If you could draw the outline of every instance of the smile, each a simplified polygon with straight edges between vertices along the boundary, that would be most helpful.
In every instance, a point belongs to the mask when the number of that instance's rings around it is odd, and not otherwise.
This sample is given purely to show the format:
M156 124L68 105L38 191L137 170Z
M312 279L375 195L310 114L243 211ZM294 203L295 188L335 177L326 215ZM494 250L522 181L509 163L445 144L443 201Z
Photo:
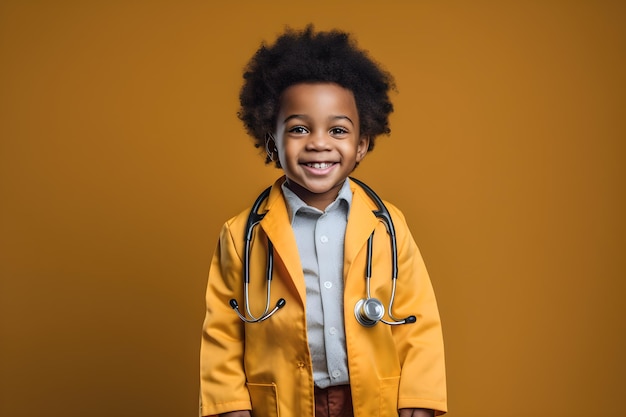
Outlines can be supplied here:
M315 162L311 163L307 163L304 165L317 169L325 169L330 167L335 164L331 162Z

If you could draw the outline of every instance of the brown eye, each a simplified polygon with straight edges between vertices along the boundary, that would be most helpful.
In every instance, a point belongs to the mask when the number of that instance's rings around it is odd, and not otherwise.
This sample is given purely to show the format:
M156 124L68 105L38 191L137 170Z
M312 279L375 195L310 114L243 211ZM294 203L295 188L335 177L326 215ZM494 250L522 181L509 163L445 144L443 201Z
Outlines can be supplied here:
M344 135L348 133L348 132L349 131L342 127L335 127L330 130L330 134L336 136Z
M305 127L301 126L294 126L288 130L289 133L302 134L308 133L308 131Z

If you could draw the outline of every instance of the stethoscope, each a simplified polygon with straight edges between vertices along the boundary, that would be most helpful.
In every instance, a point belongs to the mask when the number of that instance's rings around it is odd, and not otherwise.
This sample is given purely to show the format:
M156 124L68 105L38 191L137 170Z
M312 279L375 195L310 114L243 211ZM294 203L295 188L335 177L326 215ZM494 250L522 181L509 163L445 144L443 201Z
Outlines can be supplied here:
M371 327L380 322L390 325L416 323L416 317L412 315L401 319L394 316L392 311L395 298L398 272L398 261L396 235L391 217L383 202L371 188L359 180L351 177L349 178L361 187L377 206L377 210L373 210L373 214L384 224L390 237L390 242L392 258L392 289L387 311L390 320L384 320L385 306L379 299L371 296L370 285L372 271L373 231L368 239L365 277L366 281L366 297L359 300L356 304L354 310L356 320L365 327ZM258 318L251 313L249 300L250 266L250 252L253 230L264 217L266 213L258 213L258 209L270 193L271 187L269 187L258 196L252 207L248 216L244 235L245 245L243 260L243 279L245 311L246 315L240 312L238 302L232 298L229 303L241 320L247 323L257 323L267 320L286 304L285 298L280 298L271 310L271 283L273 271L273 245L268 237L266 280L266 304L264 312Z

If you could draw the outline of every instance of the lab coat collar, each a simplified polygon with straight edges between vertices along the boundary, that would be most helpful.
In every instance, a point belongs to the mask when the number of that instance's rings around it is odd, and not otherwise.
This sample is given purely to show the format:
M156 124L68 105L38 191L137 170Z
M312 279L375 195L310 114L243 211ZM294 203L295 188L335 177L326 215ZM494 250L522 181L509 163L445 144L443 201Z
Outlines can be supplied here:
M378 208L370 199L362 188L352 181L350 181L350 186L353 193L352 202L345 235L344 256L344 280L347 275L357 255L363 248L366 244L369 237L372 234L379 222L377 218L372 212Z
M292 284L300 298L301 304L305 306L306 294L305 282L298 251L297 244L289 219L288 208L282 193L281 185L285 180L284 176L276 181L272 187L265 206L266 214L259 224L273 244L276 256L282 261L288 273L285 275L291 278ZM279 267L276 263L274 267Z
M303 305L305 305L306 295L305 282L294 233L291 227L287 205L281 190L281 186L285 180L284 175L274 183L264 208L266 214L260 225L274 245L277 257L282 260ZM366 244L367 240L378 224L378 220L372 211L376 209L375 205L358 185L350 180L350 188L353 194L345 236L344 251L344 280L357 255Z

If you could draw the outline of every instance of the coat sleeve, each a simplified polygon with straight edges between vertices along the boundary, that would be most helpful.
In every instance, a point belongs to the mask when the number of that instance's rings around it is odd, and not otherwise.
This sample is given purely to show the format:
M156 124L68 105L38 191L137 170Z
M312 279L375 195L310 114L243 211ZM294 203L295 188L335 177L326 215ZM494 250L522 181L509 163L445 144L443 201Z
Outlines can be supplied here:
M200 353L201 416L211 416L230 411L251 409L251 402L247 387L243 362L244 348L244 325L229 305L229 300L235 298L242 304L242 264L228 222L222 229L217 247L213 256L209 272L206 296L206 315L204 320Z
M401 363L401 375L398 402L398 408L426 408L435 410L435 415L443 415L447 410L446 382L443 337L440 318L433 288L422 257L401 212L392 206L390 209L396 229L398 250L398 274L396 298L394 312L397 317L416 316L416 322L412 324L393 326L392 330Z

